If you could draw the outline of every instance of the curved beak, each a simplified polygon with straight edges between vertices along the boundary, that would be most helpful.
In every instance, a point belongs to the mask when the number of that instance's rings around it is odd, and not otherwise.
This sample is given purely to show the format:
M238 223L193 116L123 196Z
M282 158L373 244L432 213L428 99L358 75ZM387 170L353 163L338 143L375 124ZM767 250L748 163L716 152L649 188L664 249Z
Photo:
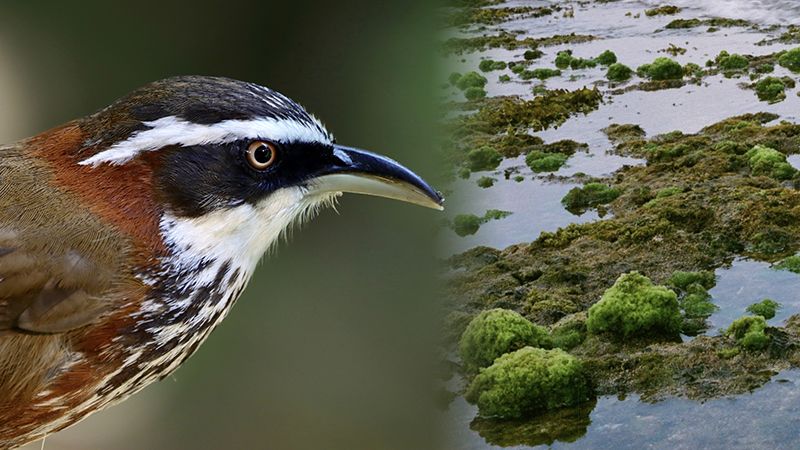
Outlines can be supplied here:
M319 193L342 192L354 193L385 197L443 211L443 196L413 172L392 159L360 149L334 145L332 162L326 165L309 183L313 191Z

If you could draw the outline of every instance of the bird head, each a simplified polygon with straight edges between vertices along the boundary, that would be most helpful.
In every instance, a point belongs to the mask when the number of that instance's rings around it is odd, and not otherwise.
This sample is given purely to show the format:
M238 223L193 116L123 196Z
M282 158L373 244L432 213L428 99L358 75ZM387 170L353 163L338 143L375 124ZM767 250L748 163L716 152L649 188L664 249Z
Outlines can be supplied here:
M80 141L66 157L71 167L60 171L71 189L81 191L90 206L142 240L152 240L143 221L157 222L161 242L172 251L192 252L195 258L245 258L248 272L271 243L288 228L344 192L381 196L442 210L442 196L410 170L385 156L337 144L322 123L285 95L258 85L225 78L192 76L163 79L140 88L97 113L71 124Z

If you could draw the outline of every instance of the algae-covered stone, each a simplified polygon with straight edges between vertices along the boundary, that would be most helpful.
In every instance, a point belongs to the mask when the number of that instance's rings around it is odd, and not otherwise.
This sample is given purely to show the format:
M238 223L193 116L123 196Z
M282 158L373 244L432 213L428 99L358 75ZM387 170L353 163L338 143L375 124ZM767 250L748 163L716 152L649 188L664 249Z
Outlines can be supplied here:
M800 47L789 50L781 55L778 59L778 64L794 72L800 72Z
M605 66L609 66L617 62L617 56L612 50L606 50L596 57L595 60L598 64Z
M624 338L635 336L676 336L680 330L681 317L676 294L665 287L654 285L651 280L637 272L630 272L619 277L615 284L604 293L600 301L591 307L588 312L587 329L591 334L607 333Z
M609 66L606 76L610 81L618 82L622 82L627 80L631 78L633 72L632 69L625 65L620 63L614 63Z
M769 336L765 333L766 327L766 322L764 317L760 316L745 316L734 321L726 331L726 335L734 338L740 346L746 349L755 351L764 349L770 344L771 340Z
M618 198L621 193L619 190L605 184L599 183L588 183L582 187L577 187L570 190L561 201L561 202L568 211L575 213L581 213L590 208L607 204Z
M478 100L486 97L487 93L483 88L479 87L469 87L464 90L464 95L466 99L471 100Z
M510 76L506 74L503 74L498 77L498 81L502 83L506 83L511 81L511 77Z
M746 154L751 171L755 175L763 175L782 180L790 179L795 175L796 171L787 161L784 154L772 148L761 145L756 145L749 151Z
M559 349L549 350L530 347L524 347L514 352L501 356L489 367L476 376L470 385L465 395L466 400L477 404L481 416L507 419L520 417L558 408L577 405L590 399L591 392L584 367L578 359Z
M560 153L550 153L538 151L533 151L526 155L526 163L535 173L546 172L551 172L556 171L562 167L570 156Z
M527 346L536 347L550 347L550 340L546 329L534 324L516 312L505 309L492 309L482 312L471 321L465 330L459 343L459 353L465 368L469 372L476 372L481 368L489 366L500 356Z
M467 160L468 166L471 171L481 171L492 170L498 167L503 158L493 147L485 146L470 151L467 155Z
M487 84L488 80L483 76L476 72L472 71L463 75L456 81L456 85L459 89L464 90L468 88L473 87L483 88Z
M640 66L636 73L656 81L667 80L677 80L683 78L684 73L682 67L678 62L666 57L658 57L651 63Z
M780 308L780 304L772 299L765 299L760 302L749 305L746 309L746 311L755 315L760 316L767 320L774 318L776 313L777 309Z

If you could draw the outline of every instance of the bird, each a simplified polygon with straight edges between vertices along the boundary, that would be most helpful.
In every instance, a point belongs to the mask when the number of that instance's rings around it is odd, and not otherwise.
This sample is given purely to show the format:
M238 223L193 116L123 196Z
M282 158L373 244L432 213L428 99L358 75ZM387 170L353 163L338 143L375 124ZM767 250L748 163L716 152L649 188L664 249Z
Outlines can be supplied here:
M442 210L444 197L412 171L383 155L339 144L321 122L292 99L258 84L220 77L180 76L152 82L127 94L101 110L9 145L0 146L0 449L15 448L57 432L106 407L116 404L175 371L223 320L242 293L262 256L293 227L306 221L345 192L380 196Z

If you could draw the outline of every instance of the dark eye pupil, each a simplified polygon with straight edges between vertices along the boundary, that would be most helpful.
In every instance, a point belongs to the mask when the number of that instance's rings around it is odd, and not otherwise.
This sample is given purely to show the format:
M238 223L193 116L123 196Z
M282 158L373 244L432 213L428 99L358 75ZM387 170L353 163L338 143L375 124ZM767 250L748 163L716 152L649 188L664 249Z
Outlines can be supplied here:
M265 164L269 162L271 158L271 152L268 146L263 145L254 150L253 157L258 163Z

